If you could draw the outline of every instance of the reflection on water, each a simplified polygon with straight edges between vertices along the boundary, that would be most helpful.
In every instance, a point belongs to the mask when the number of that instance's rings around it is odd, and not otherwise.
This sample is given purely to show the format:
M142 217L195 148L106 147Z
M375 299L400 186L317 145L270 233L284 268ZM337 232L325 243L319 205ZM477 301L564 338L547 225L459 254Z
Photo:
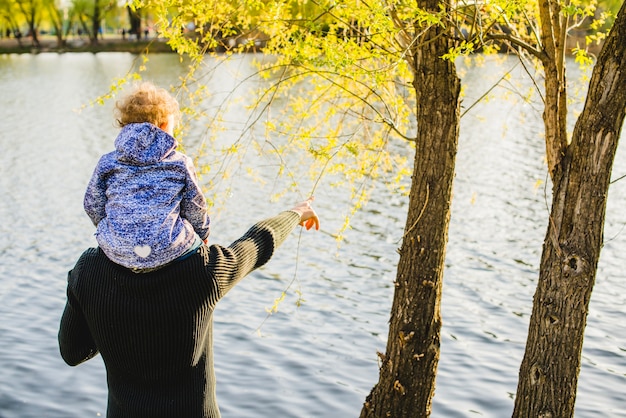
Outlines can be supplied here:
M0 318L0 417L102 417L106 407L106 384L102 361L98 358L76 368L65 367L58 354L55 334L65 300L65 274L85 247L94 245L93 229L82 209L82 194L99 155L111 149L116 130L111 119L111 104L75 112L81 105L105 92L114 77L123 77L135 58L129 54L0 55L0 102L3 118L0 188ZM269 265L247 279L221 302L216 313L215 338L218 396L224 417L357 417L365 397L377 379L376 351L384 351L399 241L404 227L406 200L379 186L371 203L356 216L339 251L331 235L341 227L347 196L340 190L322 187L316 191L316 204L323 221L323 233L295 233ZM510 416L525 340L547 215L541 118L538 106L498 97L476 107L463 118L442 305L442 350L433 409L433 417ZM577 401L576 417L616 417L626 415L623 394L626 388L626 336L622 325L626 307L626 286L620 263L626 242L625 226L626 181L619 181L610 190L604 248L590 308ZM230 196L213 219L212 242L226 243L240 235L253 221L273 214L302 197L289 195L281 203L270 202L270 191L244 176L233 176ZM464 105L481 95L513 63L506 61L501 68L491 65L466 71L463 79L468 89ZM207 82L217 95L224 95L242 74L250 74L250 55L221 66ZM183 67L173 55L154 55L148 63L148 77L162 84L174 84ZM234 111L229 113L233 127L242 126L247 96L242 92ZM265 309L293 282L279 312L266 319ZM625 153L619 151L614 172L616 178L626 173ZM295 306L300 291L305 304Z

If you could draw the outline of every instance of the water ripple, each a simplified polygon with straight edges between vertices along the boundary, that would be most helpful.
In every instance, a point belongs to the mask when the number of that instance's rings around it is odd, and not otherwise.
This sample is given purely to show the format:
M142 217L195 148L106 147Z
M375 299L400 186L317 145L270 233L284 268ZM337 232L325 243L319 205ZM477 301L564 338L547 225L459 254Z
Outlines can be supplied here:
M113 77L121 77L135 62L130 54L41 54L0 56L0 103L8 130L2 132L0 199L0 369L0 414L3 418L56 417L63 418L104 416L106 407L106 378L100 357L76 368L65 367L58 353L56 335L65 297L65 275L85 247L94 245L93 228L82 210L82 194L99 155L111 149L116 130L111 122L111 104L75 111L104 91ZM378 378L377 351L385 352L398 249L406 217L406 199L380 186L369 204L355 216L340 246L332 236L342 225L347 196L338 190L320 186L315 201L323 221L323 233L294 233L267 266L251 275L225 297L215 313L215 350L218 396L224 417L278 417L285 418L358 416L363 401ZM496 97L468 113L462 124L443 289L441 354L433 412L433 417L510 417L523 352L548 213L544 190L545 174L540 115L534 106ZM602 254L588 319L576 407L577 418L626 416L623 394L626 386L626 341L622 323L626 313L626 283L623 279L622 259L626 243L625 224L626 182L611 185ZM236 175L231 185L232 196L213 218L213 242L227 243L237 238L252 222L275 213L277 205L269 200L270 191ZM172 55L154 56L148 64L148 77L168 85L182 68ZM464 79L468 84L466 103L481 95L500 70L483 68L466 72ZM222 92L235 73L249 68L249 56L223 66L225 72L214 80L216 93ZM626 172L626 155L619 151L614 170L616 177ZM265 312L285 290L288 295L271 316ZM487 121L477 115L491 115Z

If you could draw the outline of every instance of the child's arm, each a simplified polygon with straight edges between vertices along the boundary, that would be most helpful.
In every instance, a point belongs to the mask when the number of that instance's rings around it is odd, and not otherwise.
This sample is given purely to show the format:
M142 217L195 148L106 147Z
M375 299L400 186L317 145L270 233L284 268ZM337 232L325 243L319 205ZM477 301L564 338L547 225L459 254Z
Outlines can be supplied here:
M106 215L105 210L106 200L106 186L103 179L102 171L103 161L105 157L102 157L96 167L86 190L84 198L84 210L96 226Z
M190 158L186 158L186 164L187 172L185 189L183 191L183 198L181 204L180 213L181 217L189 221L195 231L205 243L209 235L210 229L209 225L210 221L206 200L199 185L193 162Z

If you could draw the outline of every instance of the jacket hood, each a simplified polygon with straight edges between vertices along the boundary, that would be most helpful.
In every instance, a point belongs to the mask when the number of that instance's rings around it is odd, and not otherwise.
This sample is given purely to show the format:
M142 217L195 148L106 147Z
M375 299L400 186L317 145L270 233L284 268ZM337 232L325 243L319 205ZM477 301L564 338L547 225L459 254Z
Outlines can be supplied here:
M117 159L121 162L137 165L146 165L153 164L162 160L175 150L177 144L177 140L161 129L150 123L132 123L123 127L120 132L115 141L115 147L117 154Z

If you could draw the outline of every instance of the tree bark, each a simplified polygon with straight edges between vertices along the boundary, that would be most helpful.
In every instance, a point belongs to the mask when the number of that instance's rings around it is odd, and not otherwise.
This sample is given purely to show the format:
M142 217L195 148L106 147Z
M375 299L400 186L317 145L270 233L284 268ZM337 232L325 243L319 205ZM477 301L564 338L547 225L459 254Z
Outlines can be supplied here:
M563 151L567 146L567 104L565 66L565 59L566 19L561 12L561 4L555 0L539 0L539 16L541 24L541 43L543 47L543 52L541 59L545 76L545 99L543 116L545 129L546 156L550 175L554 183L558 181L560 162L563 157Z
M566 148L560 164L562 173L555 184L550 218L541 261L539 280L535 294L525 354L521 366L513 417L573 417L583 340L589 303L594 283L600 252L603 242L606 202L613 162L626 110L626 5L622 4L612 29L604 45L594 68L584 109L576 123L571 144Z
M440 348L440 335L441 323L440 306L445 255L447 242L453 181L460 123L459 102L460 84L454 63L440 58L452 45L446 29L436 25L427 29L423 38L413 50L409 62L414 63L414 86L417 98L417 126L416 149L407 220L401 248L392 307L386 354L381 354L380 380L368 396L361 412L361 418L384 417L426 417L430 415ZM435 13L439 11L440 2L435 0L420 0L417 6ZM416 28L415 33L419 33L424 28Z

